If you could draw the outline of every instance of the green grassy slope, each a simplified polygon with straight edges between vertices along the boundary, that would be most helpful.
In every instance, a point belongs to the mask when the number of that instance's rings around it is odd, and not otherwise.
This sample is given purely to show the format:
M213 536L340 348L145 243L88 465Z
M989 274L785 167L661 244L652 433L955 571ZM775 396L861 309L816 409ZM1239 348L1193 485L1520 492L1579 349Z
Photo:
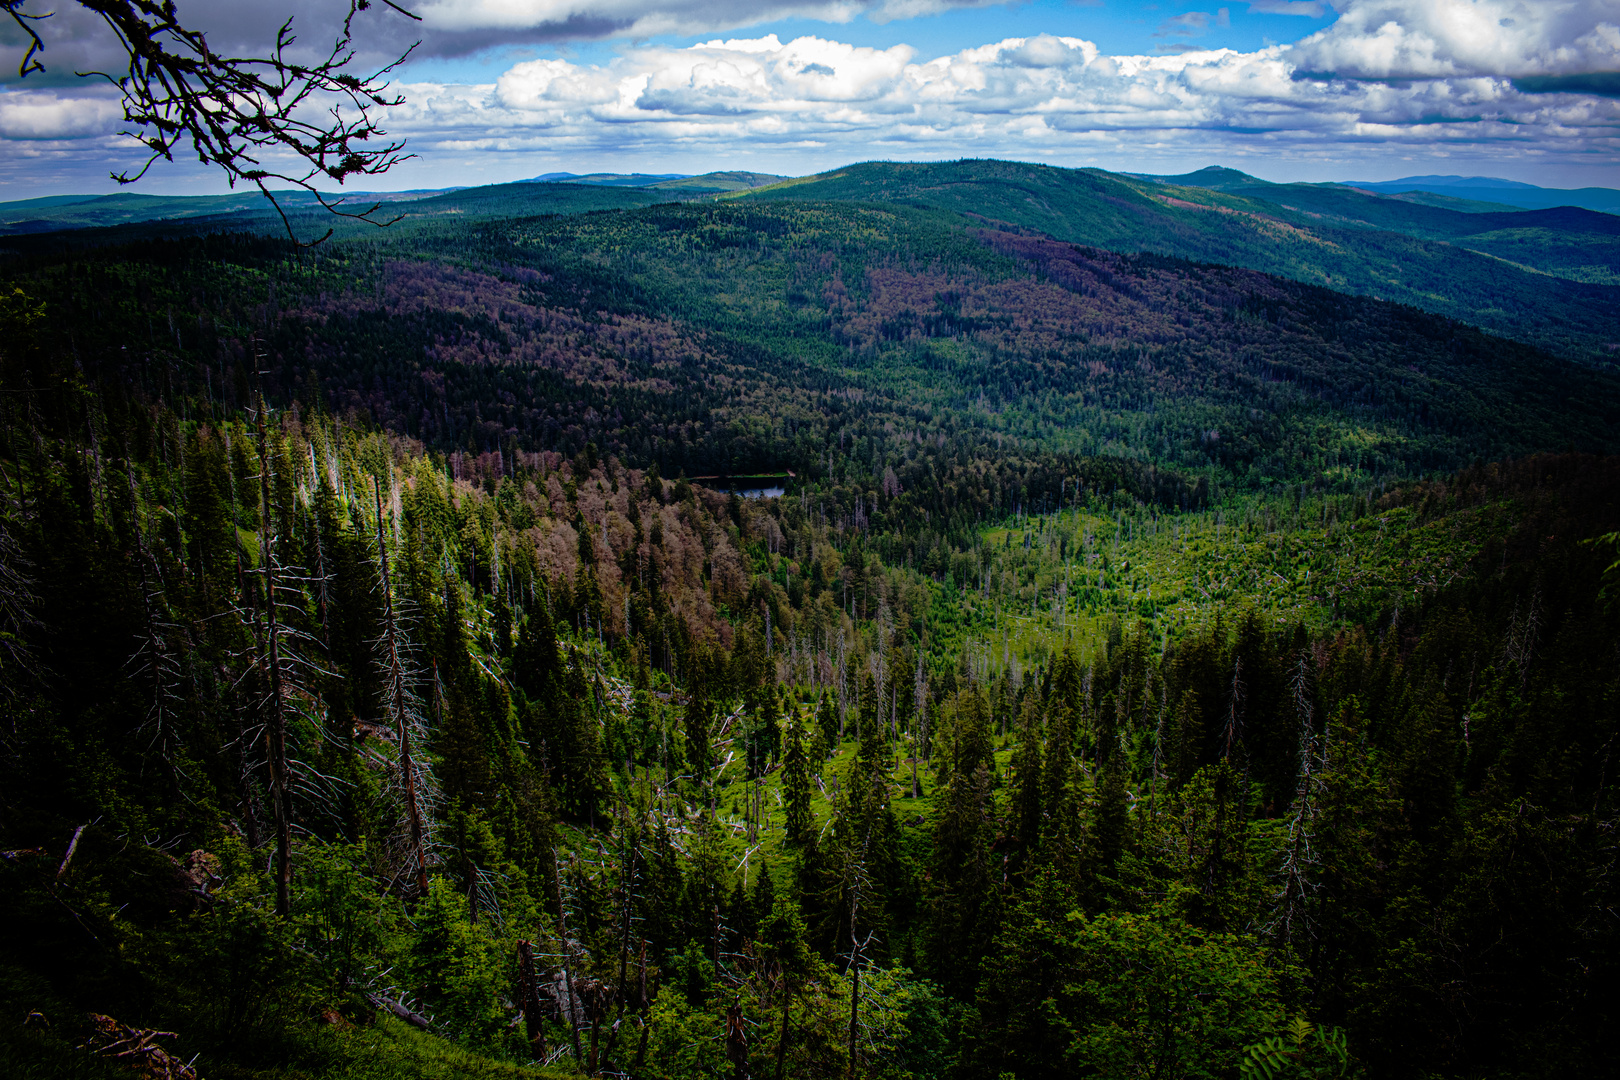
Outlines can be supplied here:
M484 1055L411 1027L391 1017L379 1017L364 1027L336 1030L309 1024L276 1060L259 1061L254 1067L210 1054L196 1058L196 1069L209 1080L377 1080L543 1080L578 1075L570 1070L526 1067ZM0 1053L8 1080L129 1080L135 1074L105 1058L82 1051L72 1034L78 1019L59 1014L50 1031L0 1023ZM179 1042L166 1043L186 1061L184 1035Z

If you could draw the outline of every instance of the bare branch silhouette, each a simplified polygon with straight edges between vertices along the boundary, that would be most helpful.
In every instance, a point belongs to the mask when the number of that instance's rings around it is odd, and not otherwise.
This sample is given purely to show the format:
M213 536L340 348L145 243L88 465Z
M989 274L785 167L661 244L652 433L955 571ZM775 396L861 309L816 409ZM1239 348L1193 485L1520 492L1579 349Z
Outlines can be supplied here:
M240 182L256 186L275 208L291 238L298 240L286 211L268 185L275 180L309 192L330 213L382 226L399 219L381 217L382 202L355 209L317 186L321 183L382 174L408 157L403 140L390 139L380 123L381 113L404 100L389 90L388 75L416 49L414 44L393 62L363 77L349 71L355 59L354 19L372 0L353 0L329 51L318 61L304 64L287 56L296 42L291 17L280 26L268 57L223 56L210 49L204 32L182 25L172 0L77 0L110 26L130 59L127 74L93 72L119 88L124 108L125 134L141 142L150 153L140 168L111 174L119 184L134 184L160 159L170 161L187 140L200 161L221 167L233 189ZM24 12L29 0L0 0L0 6L27 34L31 42L18 71L22 77L45 69L38 57L45 47L32 24L50 15ZM385 0L384 5L416 21L419 17ZM331 229L305 247L320 243L333 234ZM277 163L290 155L291 165Z

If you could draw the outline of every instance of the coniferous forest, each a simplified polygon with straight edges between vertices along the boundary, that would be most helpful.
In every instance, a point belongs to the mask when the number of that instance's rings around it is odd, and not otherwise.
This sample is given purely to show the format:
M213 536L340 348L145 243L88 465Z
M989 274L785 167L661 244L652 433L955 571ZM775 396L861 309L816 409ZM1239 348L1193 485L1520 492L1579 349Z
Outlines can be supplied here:
M303 249L250 222L149 223L9 238L0 263L0 1051L13 1077L256 1080L565 1076L914 1078L1563 1077L1606 1073L1619 1023L1620 379L1581 334L1604 332L1609 284L1583 284L1588 325L1514 333L1510 304L1480 322L1333 289L1310 274L1148 245L1090 246L982 203L793 187L684 202L560 205L555 185L529 184Z

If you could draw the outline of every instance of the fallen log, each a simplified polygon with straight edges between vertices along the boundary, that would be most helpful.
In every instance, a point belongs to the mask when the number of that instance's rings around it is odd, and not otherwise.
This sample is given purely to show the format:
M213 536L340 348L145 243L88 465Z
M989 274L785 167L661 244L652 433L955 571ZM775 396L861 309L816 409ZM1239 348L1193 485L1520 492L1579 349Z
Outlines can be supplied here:
M367 1001L375 1008L386 1010L401 1020L426 1031L432 1030L432 1022L427 1018L412 1011L398 1001L368 992L365 995Z

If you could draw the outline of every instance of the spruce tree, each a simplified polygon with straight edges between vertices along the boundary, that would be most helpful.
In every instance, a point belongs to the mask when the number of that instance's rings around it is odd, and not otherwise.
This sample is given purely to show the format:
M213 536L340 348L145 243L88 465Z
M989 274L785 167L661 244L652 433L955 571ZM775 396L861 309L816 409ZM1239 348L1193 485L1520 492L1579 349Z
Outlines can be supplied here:
M706 697L700 685L694 685L690 690L683 717L683 726L685 738L685 756L689 773L700 789L710 794L705 801L712 801L713 794L710 790L711 778L710 774L713 764L712 729L713 719L713 705Z
M789 709L783 769L783 784L786 806L786 820L785 833L788 844L796 847L804 842L807 833L812 827L810 766L800 706L795 703Z
M817 708L817 760L824 760L838 750L838 738L839 728L836 705L833 693L829 690L823 690Z
M1027 858L1039 845L1042 820L1043 772L1042 737L1038 694L1028 694L1025 699L1015 730L1017 741L1011 762L1010 799L1011 831L1021 850L1021 858Z
M994 763L991 744L991 710L982 691L976 684L964 693L958 710L955 758L944 796L944 809L935 831L931 876L929 952L932 970L949 992L965 996L976 983L978 965L994 932L994 893L990 847L995 837L991 791Z

